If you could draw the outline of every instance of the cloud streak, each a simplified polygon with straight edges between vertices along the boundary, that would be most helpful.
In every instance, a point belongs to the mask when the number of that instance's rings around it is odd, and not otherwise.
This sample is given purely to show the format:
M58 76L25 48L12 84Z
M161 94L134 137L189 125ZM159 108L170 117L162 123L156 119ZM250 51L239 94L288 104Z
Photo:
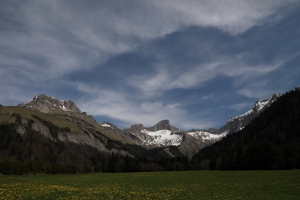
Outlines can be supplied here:
M164 94L164 92L174 89L182 89L199 88L207 86L207 84L218 76L227 76L235 79L234 85L237 89L244 85L253 86L258 83L252 81L265 76L269 73L281 67L287 60L282 60L266 65L262 64L254 65L247 64L239 55L229 57L217 58L210 62L204 63L202 65L196 66L190 69L181 68L181 70L174 71L172 65L168 63L164 63L163 67L157 67L157 73L151 76L131 76L128 80L129 84L139 89L143 95L151 97L152 96L160 96ZM237 93L250 97L261 97L266 93L262 92L260 94L250 96L251 92L242 92L241 90Z
M138 101L133 97L129 94L108 90L104 88L99 87L91 88L83 83L78 84L78 89L83 92L88 93L93 96L91 98L82 100L79 103L81 109L88 112L88 113L96 116L99 115L103 115L123 121L128 123L127 124L144 122L146 126L151 126L159 121L156 120L169 119L175 123L179 123L180 117L186 114L184 110L181 109L179 103L170 104L166 104L160 101L155 101L151 100L145 101Z
M240 105L236 111L245 109L239 101L247 101L251 99L264 97L274 89L269 87L271 80L268 76L277 77L276 73L296 62L300 53L295 51L299 42L293 34L287 35L288 40L283 38L284 33L281 34L281 40L270 40L279 23L292 13L288 8L299 5L296 0L252 1L245 1L230 0L225 2L216 0L206 1L193 0L187 1L176 0L152 1L123 0L105 1L56 0L50 1L26 0L21 2L3 0L0 5L0 73L5 75L0 78L1 103L10 104L17 101L26 102L38 93L49 93L53 96L65 96L77 102L82 110L97 116L106 116L129 123L147 123L151 126L159 120L168 118L175 123L184 123L186 127L207 127L216 125L215 119L211 113L215 112L223 118L226 112L220 103L221 99L229 105ZM271 46L272 41L280 47L283 46L283 50ZM290 27L295 27L291 21L287 21ZM231 95L236 101L229 103ZM206 105L215 106L215 109L207 108ZM295 77L298 71L293 68ZM294 83L294 79L290 79L290 84ZM289 28L292 34L294 28ZM291 75L285 73L288 79ZM204 99L210 96L214 99Z
M188 26L214 27L231 34L239 34L260 23L275 12L278 7L284 5L286 1L276 1L232 1L227 2L211 1L192 1L188 3L180 1L160 1L146 2L134 1L130 3L121 1L101 2L87 1L73 1L71 5L66 1L26 1L15 5L14 12L3 12L8 15L4 20L12 19L22 27L21 31L10 26L3 26L8 29L2 33L0 43L7 53L1 52L2 57L13 60L9 55L14 55L26 68L28 60L42 60L44 66L55 76L64 74L76 69L94 67L93 63L105 60L111 56L134 50L142 40L159 38ZM40 68L41 61L30 63L36 69Z

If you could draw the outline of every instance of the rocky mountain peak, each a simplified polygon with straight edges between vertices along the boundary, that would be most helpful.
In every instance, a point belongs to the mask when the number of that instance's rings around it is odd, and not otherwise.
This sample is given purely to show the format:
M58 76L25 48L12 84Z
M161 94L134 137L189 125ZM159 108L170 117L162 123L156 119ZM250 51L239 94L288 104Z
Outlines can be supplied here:
M131 125L129 129L134 132L143 130L146 128L142 125L144 124L133 124L135 125Z
M266 109L268 107L279 97L280 97L280 94L276 93L275 92L272 96L261 100L257 101L252 109L255 112L259 113Z
M150 128L146 128L150 131L155 131L153 132L160 130L166 130L164 129L169 130L178 131L179 129L171 125L170 126L169 120L163 120L157 123L157 124Z
M62 101L55 98L51 96L47 96L46 94L41 94L39 95L34 97L32 101L28 103L17 105L20 106L27 107L31 109L41 111L39 112L50 113L57 112L59 113L69 111L67 112L72 112L81 113L80 109L78 108L74 102L69 100L67 101Z

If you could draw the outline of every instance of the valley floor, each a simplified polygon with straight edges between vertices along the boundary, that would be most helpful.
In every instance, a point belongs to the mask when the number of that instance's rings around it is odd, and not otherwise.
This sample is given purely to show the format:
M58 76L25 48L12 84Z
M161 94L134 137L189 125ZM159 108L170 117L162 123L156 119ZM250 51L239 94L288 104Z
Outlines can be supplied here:
M0 176L0 199L165 199L249 199L299 199L300 193L300 170L292 170L288 171L196 171L174 172L129 173L107 173L87 174L65 175L37 175L15 176Z

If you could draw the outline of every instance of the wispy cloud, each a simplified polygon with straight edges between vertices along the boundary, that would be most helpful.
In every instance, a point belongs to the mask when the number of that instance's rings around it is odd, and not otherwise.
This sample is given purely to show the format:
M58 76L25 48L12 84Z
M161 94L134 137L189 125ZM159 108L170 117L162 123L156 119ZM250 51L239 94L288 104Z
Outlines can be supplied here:
M215 115L211 113L218 113L218 108L208 108L200 110L197 112L191 112L183 105L178 101L185 103L182 99L169 102L164 98L156 100L152 98L144 99L134 97L138 94L127 93L126 91L115 90L117 91L109 90L100 86L92 86L82 83L78 83L77 86L80 91L91 96L85 97L77 101L78 106L84 111L94 116L105 116L123 122L121 128L126 128L133 124L140 123L144 124L144 126L152 126L161 120L165 119L169 119L172 125L174 125L181 129L188 130L192 128L205 128L218 127L220 122ZM191 99L187 99L189 102Z
M245 103L240 103L230 106L230 109L237 110L235 111L240 111L246 109L247 108L248 109L252 108L250 107L253 106L253 103L247 102Z
M82 99L78 104L81 110L85 111L95 116L102 116L102 115L123 121L128 127L132 124L139 123L144 123L145 126L151 126L157 123L159 120L168 119L173 123L171 124L177 125L181 128L187 129L193 127L209 127L215 124L212 119L204 118L195 120L191 117L187 118L185 109L180 108L180 103L173 103L167 104L163 102L159 101L155 101L151 100L139 102L128 94L104 89L100 87L90 88L89 86L82 84L78 84L78 89L85 93L89 93L93 97L86 99Z
M169 104L164 107L172 109L177 107L180 106L180 103L177 103L173 104Z
M213 61L204 63L198 66L195 66L189 69L182 68L174 71L172 66L166 63L162 67L158 68L156 74L149 76L136 76L134 75L128 78L128 82L134 87L137 87L145 96L160 96L166 91L174 89L187 89L196 87L199 88L206 86L209 82L218 76L227 76L233 78L234 82L234 86L239 92L239 93L248 97L253 96L248 93L240 91L240 87L245 87L245 85L252 86L256 85L257 87L258 82L253 82L253 81L281 67L286 61L282 60L269 64L256 64L250 65L249 63L245 62L238 56L225 57L220 55L221 58L217 58ZM262 87L268 83L265 81L259 81L260 85L258 86ZM257 91L258 87L252 89ZM261 97L258 93L256 97Z
M260 99L268 96L272 94L273 93L275 92L271 90L267 90L263 88L259 88L247 87L249 88L245 88L240 90L239 89L237 93L241 95L246 96L246 97L259 100Z
M3 26L6 30L0 34L0 43L6 53L2 51L2 55L11 60L16 59L24 65L29 61L37 69L42 67L46 68L55 76L63 74L81 68L93 67L92 63L104 60L114 55L130 51L137 47L142 40L158 38L188 26L204 26L215 27L231 34L239 34L260 23L275 12L278 7L284 5L286 1L233 1L228 2L212 1L190 1L189 3L180 1L160 1L148 2L132 1L131 3L120 1L105 2L75 1L70 4L65 1L32 1L16 3L10 11L4 10L7 17L3 20L12 19L19 24L18 29L11 26ZM14 54L14 58L8 56Z
M252 60L261 56L265 49L261 50L261 46L266 44L260 44L266 37L256 41L257 35L251 33L254 29L271 21L279 22L285 16L277 12L284 7L299 4L297 0L268 0L240 1L236 0L222 1L213 0L209 1L195 0L186 1L176 0L153 1L119 0L109 1L75 0L71 2L62 0L46 1L33 0L29 1L1 1L0 10L0 73L5 75L0 78L1 101L9 105L12 100L26 102L39 92L47 93L51 91L53 96L62 94L75 96L78 94L82 95L73 100L78 102L80 108L94 115L103 115L130 123L147 122L149 126L162 119L168 118L175 123L184 123L184 126L201 127L213 126L215 118L208 114L209 109L203 111L204 114L190 114L191 109L187 107L212 98L217 102L216 93L208 99L210 84L219 83L218 79L226 78L231 94L252 98L264 97L271 92L270 81L266 76L285 67L286 63L299 55L288 47L285 53L271 52L267 60L253 62ZM131 55L143 55L151 57L152 61L139 60L141 64L137 67ZM200 96L196 94L188 99L183 98L189 91L202 89L209 91ZM166 93L179 90L183 92L177 96L167 98ZM198 28L192 35L186 35L189 29ZM296 54L293 58L286 57L287 54ZM128 72L129 64L135 69ZM257 46L247 47L254 42ZM236 107L242 109L242 104ZM122 72L113 73L114 70ZM116 64L110 64L117 60Z
M168 14L181 17L179 21L182 25L193 25L213 27L219 28L223 31L233 35L242 33L254 26L261 24L263 20L274 13L278 7L297 2L293 1L288 2L280 0L272 1L236 1L238 0L222 1L213 0L211 1L197 1L195 0L187 2L178 0L178 1L169 0L167 1L159 1L158 5L163 7L163 8Z

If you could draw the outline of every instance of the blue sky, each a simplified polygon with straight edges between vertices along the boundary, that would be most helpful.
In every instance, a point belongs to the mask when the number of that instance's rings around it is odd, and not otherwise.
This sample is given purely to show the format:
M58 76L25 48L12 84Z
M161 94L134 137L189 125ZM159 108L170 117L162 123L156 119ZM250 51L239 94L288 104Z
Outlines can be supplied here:
M93 115L98 122L109 121L122 128L138 123L151 126L163 119L169 119L172 125L185 130L196 128L219 128L230 118L248 111L256 101L269 96L275 92L284 93L300 85L300 2L296 0L258 0L196 1L168 0L152 1L120 0L104 1L88 0L84 1L56 0L49 1L27 0L23 1L3 0L0 4L0 104L5 105L16 105L23 102L30 102L35 95L44 93L62 100L73 100L81 110Z

